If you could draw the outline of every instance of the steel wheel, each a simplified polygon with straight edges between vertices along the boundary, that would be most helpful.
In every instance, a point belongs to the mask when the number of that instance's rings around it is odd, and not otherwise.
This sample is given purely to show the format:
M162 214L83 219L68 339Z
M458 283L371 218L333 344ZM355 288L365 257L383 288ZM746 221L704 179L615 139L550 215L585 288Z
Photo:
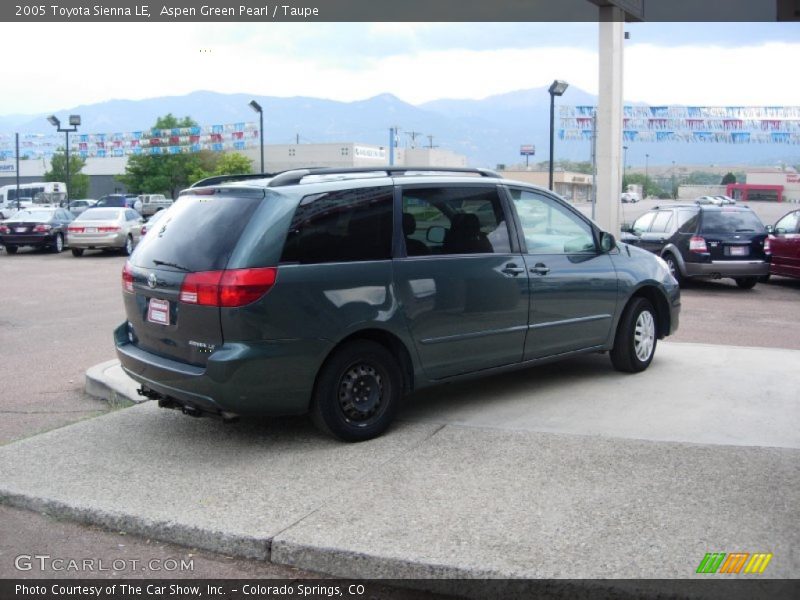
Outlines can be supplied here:
M332 354L322 367L318 376L311 405L311 415L316 425L323 431L345 441L361 441L377 437L391 424L402 392L402 376L397 360L387 348L375 342L366 340L356 340L343 345Z
M635 325L634 342L634 350L639 361L645 361L650 358L654 349L655 341L655 324L652 313L648 311L644 311L640 313Z

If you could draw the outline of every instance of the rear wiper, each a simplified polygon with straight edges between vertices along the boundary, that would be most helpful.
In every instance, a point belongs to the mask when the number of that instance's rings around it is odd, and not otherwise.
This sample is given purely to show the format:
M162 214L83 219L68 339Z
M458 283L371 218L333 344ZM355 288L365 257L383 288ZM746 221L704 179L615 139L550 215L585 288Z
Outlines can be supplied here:
M752 229L736 229L735 232L753 232L756 230Z
M185 267L181 265L175 263L153 259L152 263L158 266L168 266L173 267L186 272L191 272L191 269Z

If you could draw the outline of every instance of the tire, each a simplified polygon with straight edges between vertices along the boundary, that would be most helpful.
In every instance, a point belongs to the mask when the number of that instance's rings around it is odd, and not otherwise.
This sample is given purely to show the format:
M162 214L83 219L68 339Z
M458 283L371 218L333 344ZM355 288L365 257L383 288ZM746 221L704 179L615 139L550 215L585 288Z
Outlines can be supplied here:
M129 256L132 254L134 247L134 243L132 238L129 234L129 236L127 236L125 245L123 248L123 252L124 254Z
M57 233L53 244L51 247L51 251L54 253L61 253L64 248L64 241L62 233Z
M734 279L738 287L742 289L752 289L758 282L758 277L742 277Z
M18 249L18 247L13 245L5 245L6 253L12 255L17 253Z
M317 379L311 405L311 418L320 430L341 440L349 442L363 441L376 437L385 431L393 420L402 392L402 375L396 359L384 346L371 341L362 340L349 343L336 350L323 366Z
M686 281L684 277L681 273L679 263L675 257L672 253L668 252L663 257L669 268L671 273L678 283L679 287L685 285Z
M634 373L643 371L649 366L655 353L657 342L657 334L656 313L652 305L646 298L636 297L628 305L625 309L619 323L613 349L609 354L614 368L620 371Z
M76 257L80 257L84 254L84 249L80 248L72 248L71 251L73 256Z
M769 282L771 277L771 273L767 273L767 274L762 276L758 278L759 283L767 283Z

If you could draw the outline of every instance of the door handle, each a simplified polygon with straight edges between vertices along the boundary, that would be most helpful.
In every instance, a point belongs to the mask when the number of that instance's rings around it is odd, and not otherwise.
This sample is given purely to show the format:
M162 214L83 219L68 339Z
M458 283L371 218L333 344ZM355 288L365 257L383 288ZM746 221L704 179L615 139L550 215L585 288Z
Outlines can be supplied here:
M531 272L537 274L541 275L545 275L550 272L550 268L542 263L538 263L530 269Z
M508 263L502 270L503 273L516 276L524 272L525 270L524 268L520 267L513 263Z

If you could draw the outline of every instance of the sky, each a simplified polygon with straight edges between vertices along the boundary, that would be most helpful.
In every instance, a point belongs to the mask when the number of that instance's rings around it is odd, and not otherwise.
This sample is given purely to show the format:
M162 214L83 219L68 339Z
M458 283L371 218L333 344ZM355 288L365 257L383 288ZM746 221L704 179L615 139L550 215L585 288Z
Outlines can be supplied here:
M0 23L0 33L6 53L3 63L4 92L0 95L0 115L52 112L112 99L138 99L185 94L197 90L272 96L309 96L352 102L388 92L413 105L441 98L482 98L501 93L544 86L558 78L595 95L598 91L598 24L592 23L291 23L245 24L151 23ZM654 104L731 105L800 105L797 59L800 54L800 23L631 23L626 25L624 92L626 101ZM21 49L12 61L11 47Z

